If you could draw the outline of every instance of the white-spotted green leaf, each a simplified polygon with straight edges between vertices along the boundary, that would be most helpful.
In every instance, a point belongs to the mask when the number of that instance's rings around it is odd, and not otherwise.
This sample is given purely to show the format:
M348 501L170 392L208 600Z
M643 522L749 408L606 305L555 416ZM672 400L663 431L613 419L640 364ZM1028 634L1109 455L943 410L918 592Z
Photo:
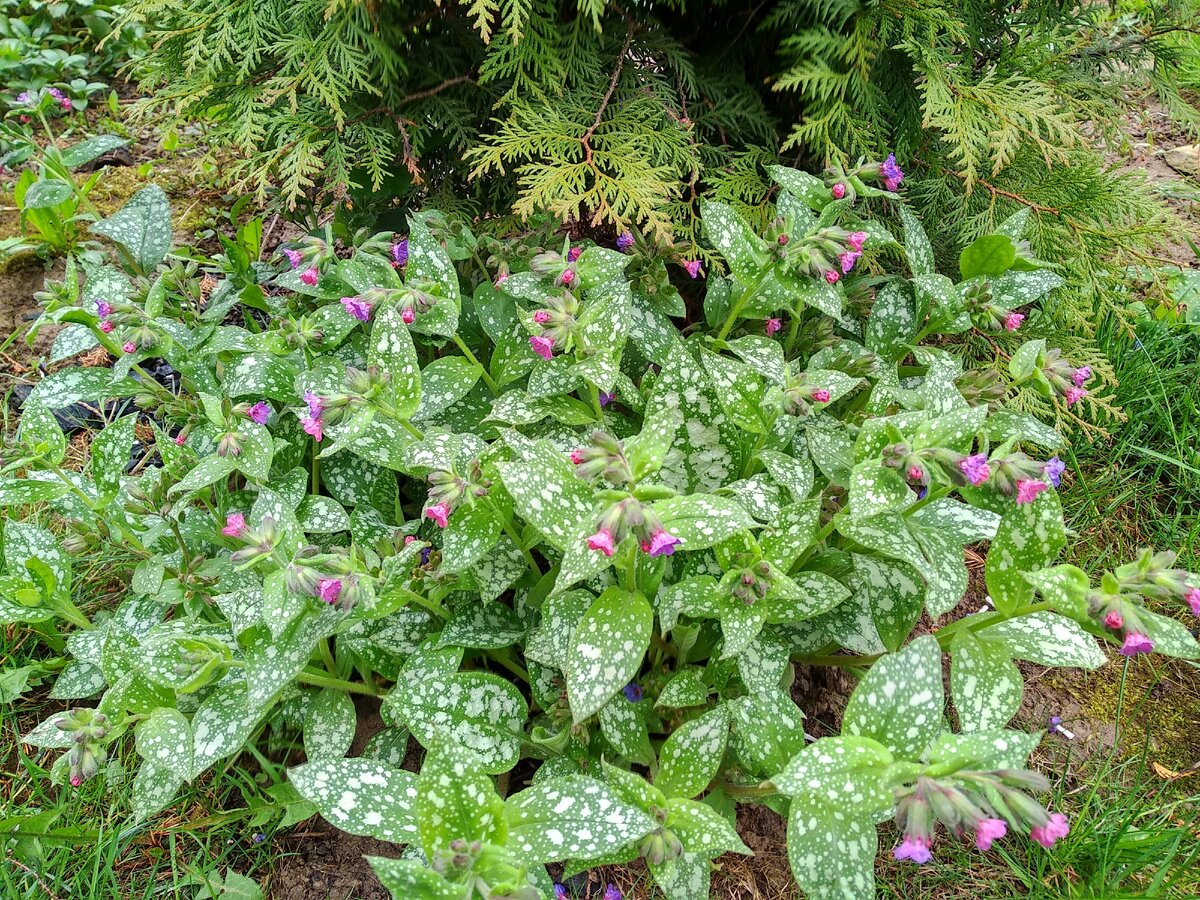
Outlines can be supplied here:
M438 646L458 646L470 648L497 649L522 642L526 628L514 612L506 606L497 603L483 604L471 602L458 609L444 626Z
M1012 356L1009 361L1009 372L1013 379L1017 381L1023 380L1031 374L1036 366L1039 357L1045 349L1047 342L1043 339L1026 341Z
M932 247L924 229L915 215L905 205L899 204L898 208L904 231L904 246L911 274L915 276L928 275L934 273L934 257Z
M865 341L870 349L885 359L893 361L900 359L908 352L918 328L911 295L902 282L891 281L878 292L866 326Z
M1193 659L1200 658L1200 646L1188 628L1182 622L1145 610L1140 610L1139 615L1147 636L1154 642L1154 652L1182 659Z
M486 602L495 600L511 587L527 570L527 564L522 552L507 535L503 535L494 550L479 561L472 570L478 585L481 599Z
M535 525L558 550L566 550L570 542L578 537L585 522L593 513L595 506L591 489L576 476L565 455L554 450L548 443L540 442L532 447L530 458L499 466L505 487L512 496L515 509L527 521Z
M407 843L416 839L417 831L414 803L417 793L417 775L387 766L375 760L358 759L321 759L290 769L288 773L289 781L301 796L313 803L324 818L341 830L352 834L368 836L396 843Z
M135 438L134 427L137 417L130 414L108 425L93 439L91 447L92 478L99 492L102 502L107 502L116 496L119 489L119 479L124 473L130 459L130 452Z
M301 529L307 534L327 534L351 530L350 518L342 505L332 498L315 495L305 495L296 512Z
M1012 506L1004 515L989 548L985 569L986 586L998 611L1010 613L1033 599L1033 588L1023 573L1037 571L1051 566L1066 543L1066 538L1061 504L1055 490L1045 490L1030 503Z
M508 846L531 862L547 862L572 858L596 858L640 839L659 826L649 814L622 799L606 784L581 775L545 780L509 797L505 804L505 814L509 828Z
M732 823L706 803L680 798L671 798L666 801L668 815L666 826L675 832L687 852L709 857L728 852L752 855L738 835Z
M136 193L123 207L110 217L94 224L91 228L92 232L108 238L123 248L143 273L149 273L165 258L171 246L172 230L170 208L166 193L160 187L152 184Z
M792 802L788 818L787 838L788 856L793 875L808 900L847 900L851 898L866 898L875 896L873 868L878 848L878 836L872 819L866 815L849 813L833 802L808 798Z
M870 738L882 744L899 757L916 760L942 728L944 700L940 651L936 638L926 635L916 639L898 652L885 655L876 661L852 694L843 717L843 734Z
M668 709L683 708L703 705L707 702L709 690L702 680L703 670L693 665L676 672L663 688L654 704L658 707Z
M408 326L403 322L400 312L394 307L389 307L376 317L370 334L368 352L368 365L378 366L381 371L391 376L386 393L397 417L404 419L413 415L420 405L422 383L416 353Z
M1015 657L1048 666L1064 666L1091 669L1098 668L1106 659L1095 638L1073 620L1049 611L1041 611L998 623L975 632L979 640L1000 643Z
M462 886L449 882L414 859L374 857L366 856L366 860L371 866L382 885L390 892L392 897L416 900L462 900Z
M759 451L758 457L772 477L791 492L795 501L802 501L808 498L815 483L811 461L805 455L798 457L771 450Z
M469 568L482 558L495 546L500 537L502 525L490 508L480 502L472 505L464 505L454 511L442 536L443 569L447 572L459 572Z
M1024 685L1020 671L1012 661L1010 652L1003 642L979 640L969 631L962 631L951 644L951 692L963 732L979 732L1005 727L1019 709Z
M432 361L421 371L421 394L420 403L412 418L418 420L429 418L443 411L464 397L477 384L482 371L479 366L460 356L448 356Z
M782 188L814 210L821 210L830 203L831 197L829 189L822 180L807 172L778 165L767 166L768 175Z
M691 798L703 791L712 780L720 766L729 736L730 715L727 706L720 705L696 718L692 719L676 728L661 748L659 753L660 767L653 783L668 797Z
M50 362L54 363L64 360L95 347L98 343L94 333L88 326L76 323L72 323L64 327L56 337L50 353Z
M654 511L661 519L666 530L682 541L678 549L692 551L708 548L746 529L755 527L755 522L741 504L727 498L705 494L695 494L670 498L656 502L653 507Z
M19 440L35 453L41 456L51 465L58 465L64 458L66 446L66 438L58 422L42 400L32 394L22 407L18 435ZM122 464L121 473L128 460L128 451Z
M932 765L952 761L962 763L963 768L978 770L1025 769L1029 757L1040 741L1041 732L1028 733L1004 730L996 728L973 734L942 734L929 749L928 760Z
M431 234L425 222L419 216L409 216L409 256L405 271L405 282L418 287L423 283L436 285L438 298L434 308L417 316L412 330L450 337L457 332L461 303L458 275L453 263L440 241Z
M731 273L744 285L754 284L760 277L760 270L767 251L763 242L729 204L716 201L702 201L700 207L702 224L705 236L727 261Z
M644 765L650 765L655 760L649 737L647 721L640 705L629 701L623 694L617 694L598 712L601 732L606 740L626 759Z
M448 742L437 745L426 755L417 782L415 815L422 848L427 858L432 859L438 850L447 850L454 841L502 843L505 829L504 802L495 789L490 778L470 754Z
M69 168L74 169L79 167L117 149L127 146L129 140L113 135L104 134L95 136L79 142L63 150L61 155L63 163Z
M847 812L859 815L870 815L889 806L893 801L890 789L885 786L880 776L893 759L888 749L876 741L866 737L836 736L821 739L807 746L796 755L781 772L772 776L771 781L781 792L803 802L809 799L819 799L836 804Z
M353 702L345 692L328 688L318 692L310 706L304 725L304 742L305 752L309 760L344 757L349 750L354 738L356 727L356 712Z
M595 598L591 593L585 590L573 590L556 594L548 598L541 609L541 624L526 638L525 649L526 657L547 666L561 670L566 668L575 630Z
M635 678L650 642L653 625L653 610L643 596L613 587L605 591L591 605L579 623L572 640L564 671L573 718L576 723L582 722L598 711L619 691Z
M711 893L711 883L712 865L704 854L685 852L678 856L658 864L647 863L647 867L666 900L709 900Z

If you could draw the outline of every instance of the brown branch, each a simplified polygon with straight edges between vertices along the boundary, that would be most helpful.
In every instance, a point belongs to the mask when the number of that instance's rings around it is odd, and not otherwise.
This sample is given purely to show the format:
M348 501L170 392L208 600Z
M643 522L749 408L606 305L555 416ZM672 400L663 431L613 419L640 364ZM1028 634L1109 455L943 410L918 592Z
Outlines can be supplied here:
M603 97L592 124L585 132L580 140L585 152L585 162L593 168L593 153L590 142L601 122L605 111L615 91L623 66L625 58L630 48L634 26L630 21L623 45L618 57L607 91Z
M1039 204L1020 195L997 187L981 178L975 181L988 190L994 196L1001 196L1011 199L1039 212L1043 212L1058 215L1062 214L1060 209ZM956 172L955 175L962 178L961 174Z

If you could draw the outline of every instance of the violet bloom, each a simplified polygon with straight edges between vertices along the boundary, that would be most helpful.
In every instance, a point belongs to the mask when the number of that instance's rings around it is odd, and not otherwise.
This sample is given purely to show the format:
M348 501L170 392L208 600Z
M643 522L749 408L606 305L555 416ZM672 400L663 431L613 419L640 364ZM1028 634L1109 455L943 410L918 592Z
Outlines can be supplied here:
M630 232L626 231L617 236L616 241L616 246L619 251L623 252L627 252L634 246L634 237Z
M123 352L127 354L131 354L135 352L136 348L136 344L132 341L128 341L123 344L122 348Z
M598 395L598 399L601 407L603 408L608 406L616 397L615 392L608 392L600 391Z
M1092 372L1090 366L1083 366L1074 370L1072 374L1072 381L1076 387L1082 387L1091 378Z
M831 285L837 283L840 279L840 273L835 269L829 269L825 271L824 276L825 280Z
M573 247L568 250L567 258L568 262L573 263L578 260L582 252L582 248L577 247Z
M1069 827L1066 817L1060 813L1053 813L1046 825L1033 827L1030 833L1030 838L1048 849L1052 848L1058 840L1066 836L1069 832Z
M448 524L448 518L451 512L449 506L445 503L440 503L427 507L424 511L424 516L433 520L441 528L446 528Z
M846 191L846 187L844 183L838 182L833 185L830 191L832 197L836 200L844 198Z
M669 556L673 554L676 547L682 543L682 541L665 530L660 530L651 537L647 553L652 557L665 556Z
M927 863L932 859L931 846L929 839L919 836L910 836L906 835L901 843L893 849L893 858L899 861L910 860L919 864Z
M319 271L315 266L311 266L303 271L299 277L301 282L309 286L316 286L319 279Z
M1030 503L1043 491L1048 490L1048 486L1045 482L1038 480L1023 479L1017 481L1016 485L1017 489L1016 499L1017 505L1022 505Z
M614 885L610 883L607 886L602 900L623 900L621 891Z
M246 410L246 416L254 422L260 425L265 425L269 419L271 411L271 407L264 401L260 400L251 406Z
M568 896L566 887L560 883L554 883L553 886L555 900L567 900Z
M1023 313L1010 312L1005 316L1004 323L1004 327L1007 331L1012 332L1018 330L1026 317Z
M598 551L602 552L607 557L612 557L614 550L613 537L611 532L607 529L601 529L587 538L587 545L589 550Z
M1107 612L1103 619L1103 624L1108 628L1115 631L1123 629L1124 621L1123 617L1118 610L1112 609Z
M1190 587L1186 592L1184 596L1190 607L1194 615L1200 616L1200 588Z
M964 457L958 464L960 470L966 479L974 486L978 487L987 481L990 476L990 468L986 454L979 453Z
M240 513L231 513L227 517L225 526L221 530L221 534L227 537L242 538L249 532L245 520L244 515Z
M312 437L315 441L320 442L323 440L323 423L319 417L305 414L301 419L303 430Z
M532 320L538 324L545 324L550 321L551 315L547 310L538 310L533 313Z
M1153 641L1147 636L1139 632L1131 632L1125 635L1124 643L1119 651L1121 655L1128 657L1144 653L1150 653L1153 649Z
M303 260L302 254L297 250L289 248L285 248L283 252L289 263L292 269L298 268L301 264Z
M694 280L700 276L702 269L702 264L700 259L692 259L684 262L683 266L689 275Z
M1081 388L1072 386L1067 389L1064 395L1068 406L1073 405L1079 401L1088 394L1088 390Z
M324 602L332 605L338 601L342 588L342 583L340 579L326 578L318 580L317 589L319 598Z
M360 321L365 322L369 321L371 315L372 307L370 303L356 296L351 297L343 297L340 301L347 313Z
M889 192L895 192L904 178L904 174L897 163L894 154L889 154L881 166L881 174L884 186Z
M392 259L395 267L400 268L406 266L409 256L408 238L405 238L393 244L391 250Z
M24 91L17 95L16 100L17 104L26 104L30 103L31 99L31 95L28 91Z
M1049 460L1045 464L1042 471L1047 477L1053 487L1058 488L1061 483L1061 479L1066 467L1064 463L1056 455Z
M862 251L864 245L869 236L866 232L861 231L857 231L848 235L846 241L853 251L857 253Z
M324 399L311 390L306 390L303 395L303 399L308 409L309 415L318 418L324 409Z
M767 336L772 336L782 329L782 322L780 318L773 317L766 320L765 329Z
M623 690L624 695L627 700L632 703L640 701L643 696L643 692L640 686L635 682L630 682Z
M530 345L535 352L546 360L550 360L553 356L554 344L553 340L544 336L539 335L530 337Z
M839 260L841 267L842 274L848 274L854 266L861 253L853 251L847 251L839 254Z
M56 100L60 100L64 99L64 95L58 88L51 87L47 89L47 91L51 97L52 97Z
M977 848L982 851L990 850L993 841L1003 838L1007 832L1007 824L1003 819L995 818L985 818L977 822L975 827L976 837L975 843Z
M103 300L98 300L96 303L97 314L102 320L108 317L114 312L112 305Z

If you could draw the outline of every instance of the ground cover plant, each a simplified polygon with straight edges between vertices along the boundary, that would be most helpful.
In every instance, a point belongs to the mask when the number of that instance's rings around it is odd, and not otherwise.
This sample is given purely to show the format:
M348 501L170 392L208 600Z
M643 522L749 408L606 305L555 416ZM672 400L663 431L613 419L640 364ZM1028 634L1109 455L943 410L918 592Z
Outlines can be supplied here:
M4 456L4 616L38 634L66 662L52 692L75 708L46 718L24 741L59 753L49 778L64 786L121 776L130 759L132 820L158 816L182 788L248 747L269 764L273 737L299 729L307 760L274 789L289 822L319 812L338 828L411 846L404 859L374 861L395 897L549 897L557 893L544 864L562 873L642 858L668 898L706 898L713 856L746 851L731 822L738 804L761 803L787 816L791 869L807 897L869 895L881 821L898 820L895 859L921 862L957 843L1056 845L1071 827L1025 762L1041 736L1006 729L1021 700L1020 660L1086 669L1103 664L1102 642L1126 654L1200 655L1181 617L1200 612L1200 584L1166 553L1146 552L1095 573L1058 561L1068 541L1058 495L1063 437L1014 405L1028 391L1061 406L1080 403L1092 374L1040 340L1028 340L1004 365L964 371L945 337L973 331L1019 335L1028 312L1063 281L1021 241L1030 214L1019 214L963 250L955 280L936 272L929 238L896 192L904 175L892 157L820 177L773 166L779 201L761 229L722 202L703 203L704 261L621 231L605 246L558 233L551 219L503 239L435 210L411 216L404 233L310 234L263 262L258 229L247 227L213 260L172 249L168 201L152 186L92 228L115 248L109 261L47 293L41 325L62 324L62 355L102 346L113 366L61 369L36 384ZM796 664L844 667L862 675L836 735L809 743L791 688ZM114 609L87 616L73 600L73 556L95 547L118 547L134 567L128 592ZM81 471L65 466L66 438L54 413L79 401L113 404ZM995 610L963 616L964 546L987 544L986 583ZM352 759L356 693L381 698L387 728ZM410 736L426 750L419 774L402 769ZM903 223L897 236L880 223L883 211ZM950 657L948 714L942 662Z

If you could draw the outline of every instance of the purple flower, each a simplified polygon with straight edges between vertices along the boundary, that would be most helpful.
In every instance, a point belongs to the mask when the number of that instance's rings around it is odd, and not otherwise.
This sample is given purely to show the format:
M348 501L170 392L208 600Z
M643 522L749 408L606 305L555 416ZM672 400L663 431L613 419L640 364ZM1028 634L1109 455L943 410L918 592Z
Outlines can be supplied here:
M1088 394L1088 391L1082 388L1072 386L1067 389L1064 395L1068 406L1073 405L1079 401Z
M577 247L573 247L568 250L567 258L568 262L573 263L578 260L582 252L582 248Z
M682 543L682 541L665 530L661 530L652 535L646 551L651 557L664 556L669 556L673 554L676 547Z
M1030 503L1042 492L1048 489L1048 485L1044 482L1039 480L1023 479L1017 481L1016 485L1017 489L1016 502L1019 506Z
M318 580L317 586L318 595L321 600L328 604L333 604L338 601L342 588L342 583L340 579L327 578Z
M113 311L112 305L103 300L98 300L96 303L97 315L102 319L104 319L111 315Z
M600 529L595 533L587 538L587 545L589 550L598 551L602 552L607 557L612 557L614 550L613 537L611 532L606 529Z
M245 520L244 515L240 513L232 513L227 516L226 523L222 529L221 534L228 537L241 538L249 532Z
M627 700L632 703L642 700L643 694L641 687L635 682L630 682L623 690L624 695Z
M904 174L897 163L894 154L889 154L887 158L883 163L880 170L884 186L889 192L895 192L904 178Z
M341 298L341 302L347 313L360 321L365 322L369 321L372 309L372 307L370 303L356 296Z
M684 262L683 266L692 279L696 279L701 273L702 262L698 259L692 259Z
M626 231L617 236L616 241L616 248L622 252L627 252L634 246L634 237L630 232Z
M396 267L404 267L407 263L409 256L408 238L405 238L392 245L391 252L393 262Z
M976 845L979 850L986 851L990 849L993 841L1003 838L1007 832L1007 824L1003 819L993 818L985 818L976 823Z
M315 417L319 417L324 409L324 399L311 390L306 390L303 395L303 399L308 409L309 415Z
M782 329L782 319L774 317L766 320L765 329L767 336L772 336Z
M856 251L847 251L838 255L842 273L847 274L851 271L855 264L861 253Z
M301 264L303 260L302 254L297 250L289 248L284 248L283 252L289 263L292 269L298 268Z
M1184 596L1190 607L1194 615L1200 616L1200 588L1193 587L1189 587Z
M1053 487L1058 488L1061 483L1061 478L1066 466L1056 455L1046 462L1043 468L1043 472L1049 480Z
M599 402L601 407L607 407L616 397L615 392L607 392L601 391L598 395Z
M1124 642L1119 651L1121 655L1128 657L1143 653L1150 653L1153 649L1153 641L1147 636L1139 632L1131 632L1125 635Z
M16 102L20 104L26 104L30 103L31 99L31 95L28 91L24 91L16 96Z
M848 235L846 240L852 251L857 253L862 251L864 245L869 236L866 232L861 231L857 231Z
M271 411L271 407L264 401L260 400L251 406L246 411L247 417L259 425L265 425L269 418Z
M54 99L60 101L64 99L64 95L58 88L51 87L46 90Z
M978 486L986 482L990 476L990 469L986 455L981 453L968 456L959 461L958 465L962 473L973 486Z
M610 883L607 886L602 900L623 900L621 891L614 885Z
M568 896L566 887L560 883L554 883L553 886L555 900L567 900Z
M1054 813L1050 817L1048 822L1042 826L1036 826L1031 829L1030 838L1048 849L1052 848L1058 840L1066 836L1069 832L1069 827L1066 817L1060 813Z
M919 836L910 836L906 835L901 843L893 849L893 858L899 861L908 860L921 864L929 862L932 858L930 841L926 838Z
M1085 365L1074 370L1072 374L1072 381L1076 387L1082 388L1085 383L1091 378L1092 372L1091 368Z
M550 361L553 355L554 345L554 340L544 336L539 335L530 337L530 344L535 353Z
M301 419L303 430L318 442L322 441L323 437L323 423L318 417L306 414Z

